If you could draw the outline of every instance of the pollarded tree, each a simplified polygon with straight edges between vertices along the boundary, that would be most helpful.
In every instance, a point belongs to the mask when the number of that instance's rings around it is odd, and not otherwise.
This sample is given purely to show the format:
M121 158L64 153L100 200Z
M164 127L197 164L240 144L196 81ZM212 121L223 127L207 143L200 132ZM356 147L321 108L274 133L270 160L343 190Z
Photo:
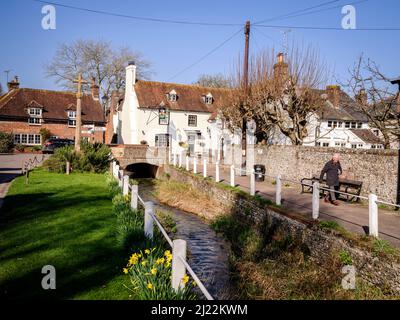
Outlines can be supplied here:
M199 77L197 81L192 84L200 86L204 87L225 88L230 87L230 81L223 74L219 73L217 74L204 74Z

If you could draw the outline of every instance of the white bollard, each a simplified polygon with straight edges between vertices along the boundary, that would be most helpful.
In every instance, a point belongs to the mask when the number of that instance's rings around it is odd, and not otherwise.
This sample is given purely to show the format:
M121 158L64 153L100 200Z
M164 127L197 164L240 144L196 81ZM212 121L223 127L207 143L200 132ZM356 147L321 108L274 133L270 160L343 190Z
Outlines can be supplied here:
M216 162L216 166L215 170L216 168L215 180L217 183L220 182L220 174L219 161Z
M194 156L193 161L193 173L196 174L197 174L197 158L198 157Z
M129 177L128 175L124 175L123 178L123 194L124 196L129 194Z
M317 220L319 216L320 198L319 200L320 194L320 189L319 182L314 182L313 185L312 207L312 218L316 220Z
M154 214L154 206L153 202L149 201L145 203L145 207L144 226L144 232L147 237L151 239L153 239L153 227L154 227L152 215Z
M369 194L369 235L376 237L378 237L378 211L377 196L374 194Z
M276 178L276 200L275 198L276 205L281 205L282 188L282 184L281 177L279 174Z
M138 185L132 185L131 188L131 209L133 210L137 210L138 208Z
M231 187L235 187L235 170L234 165L231 165L230 170L230 183Z
M186 169L188 172L190 168L189 167L189 157L190 156L186 155Z
M119 177L118 175L119 171L119 165L116 165L115 168L115 175L114 175L117 180Z
M177 155L179 156L179 168L183 167L182 166L182 154Z
M254 167L251 171L250 176L250 195L253 196L255 195L255 172Z
M203 160L203 177L206 178L207 178L207 160L205 157Z
M173 154L173 166L175 166L176 168L177 162L177 155L175 154Z
M182 258L186 260L187 245L185 240L178 239L173 241L172 256L172 286L174 290L177 290L184 287L182 280L186 273L186 268L181 259Z

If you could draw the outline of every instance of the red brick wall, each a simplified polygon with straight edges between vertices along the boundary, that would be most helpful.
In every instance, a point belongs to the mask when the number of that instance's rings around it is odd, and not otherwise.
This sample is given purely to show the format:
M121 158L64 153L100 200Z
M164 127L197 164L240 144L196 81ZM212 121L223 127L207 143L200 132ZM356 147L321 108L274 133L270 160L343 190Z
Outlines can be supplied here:
M0 132L20 133L35 134L39 134L41 128L45 128L49 129L52 135L62 138L74 139L75 133L75 127L70 127L66 124L62 124L48 123L40 125L30 125L26 122L16 121L0 121ZM95 140L99 142L103 142L103 132L99 131L95 131L94 135L82 133L82 137L88 137ZM82 131L86 131L89 129L82 126Z

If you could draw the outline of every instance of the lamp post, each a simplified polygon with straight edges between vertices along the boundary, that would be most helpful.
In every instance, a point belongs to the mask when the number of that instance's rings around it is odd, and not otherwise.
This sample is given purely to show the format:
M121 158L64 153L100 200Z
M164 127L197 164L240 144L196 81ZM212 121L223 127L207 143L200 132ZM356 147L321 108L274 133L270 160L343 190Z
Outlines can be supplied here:
M396 202L399 206L400 204L400 135L398 138L398 159L397 178L397 197ZM396 83L398 86L397 107L397 116L399 119L400 115L400 77L399 77L392 80L391 79L391 83L395 85Z

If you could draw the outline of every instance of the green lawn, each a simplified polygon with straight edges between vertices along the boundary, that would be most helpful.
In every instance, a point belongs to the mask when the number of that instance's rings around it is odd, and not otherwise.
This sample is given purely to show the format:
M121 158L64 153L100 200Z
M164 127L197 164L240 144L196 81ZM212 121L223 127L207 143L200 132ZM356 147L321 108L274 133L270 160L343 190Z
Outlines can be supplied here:
M0 298L79 299L128 299L130 292L123 286L129 282L128 278L122 274L122 267L126 264L127 256L116 244L114 231L116 219L111 210L112 203L108 191L105 176L97 174L73 174L69 176L37 170L30 174L30 184L26 186L21 176L13 182L0 213ZM42 275L41 270L44 265L53 265L56 269L56 290L43 290L41 286Z

